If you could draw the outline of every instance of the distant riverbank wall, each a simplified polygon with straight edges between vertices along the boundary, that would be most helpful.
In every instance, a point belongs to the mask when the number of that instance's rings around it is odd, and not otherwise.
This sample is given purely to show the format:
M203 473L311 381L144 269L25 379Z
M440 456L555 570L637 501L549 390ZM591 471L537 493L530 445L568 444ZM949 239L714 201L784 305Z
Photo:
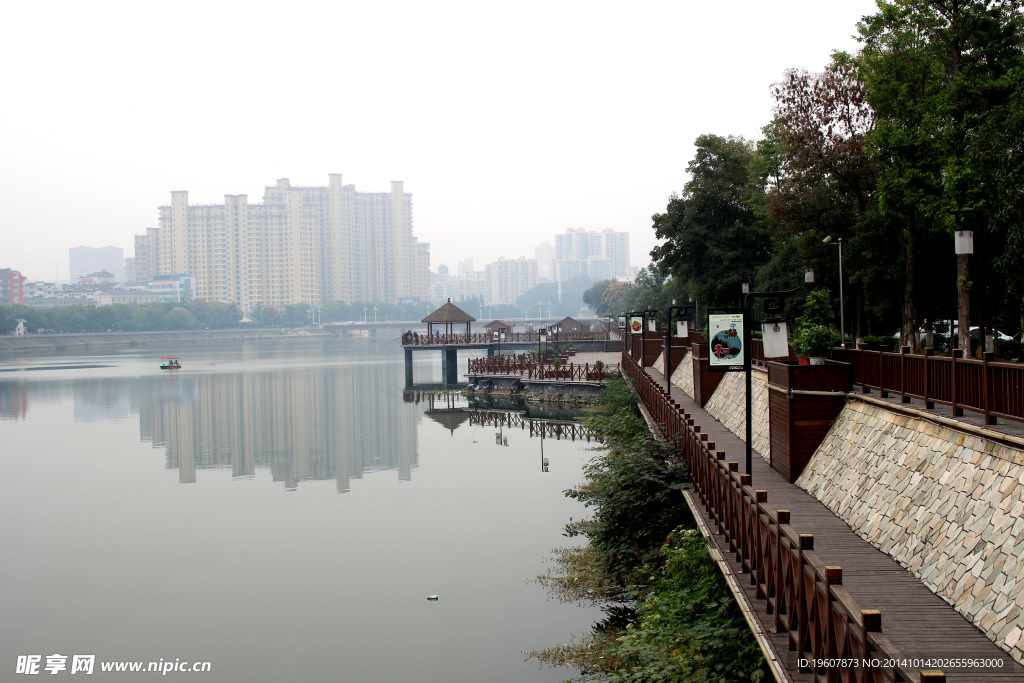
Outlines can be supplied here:
M120 332L85 334L38 334L19 336L0 336L0 355L28 353L49 353L71 351L86 351L135 346L163 344L176 346L220 342L226 343L250 340L337 338L338 334L328 329L312 328L293 329L240 329L134 332Z
M1024 440L851 392L843 408L796 483L830 509L864 539L892 557L1020 663L1024 663ZM744 408L742 374L732 372L720 384L704 408L739 438L744 439ZM753 372L754 446L770 463L771 443L767 410L769 388L763 372ZM672 382L693 397L693 370L689 363L682 363L673 375Z

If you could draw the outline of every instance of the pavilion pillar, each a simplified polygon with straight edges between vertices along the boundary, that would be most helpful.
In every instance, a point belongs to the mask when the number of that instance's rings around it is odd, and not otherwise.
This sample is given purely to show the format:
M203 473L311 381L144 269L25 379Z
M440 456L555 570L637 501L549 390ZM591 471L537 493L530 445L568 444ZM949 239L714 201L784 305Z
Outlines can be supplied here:
M457 364L457 348L444 348L442 351L442 383L446 386L454 385L458 383Z
M411 347L404 349L405 361L405 383L406 387L411 387L413 384L413 355Z

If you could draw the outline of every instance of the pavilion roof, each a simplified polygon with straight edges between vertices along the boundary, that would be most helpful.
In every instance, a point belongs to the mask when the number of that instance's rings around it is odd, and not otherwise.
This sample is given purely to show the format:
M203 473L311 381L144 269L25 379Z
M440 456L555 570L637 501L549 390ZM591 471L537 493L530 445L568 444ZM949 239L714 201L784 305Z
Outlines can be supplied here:
M463 323L477 321L475 318L451 303L450 298L448 302L424 318L421 322L426 323Z
M446 429L452 432L468 420L470 416L470 410L455 408L457 409L431 409L424 412L431 419L440 424Z

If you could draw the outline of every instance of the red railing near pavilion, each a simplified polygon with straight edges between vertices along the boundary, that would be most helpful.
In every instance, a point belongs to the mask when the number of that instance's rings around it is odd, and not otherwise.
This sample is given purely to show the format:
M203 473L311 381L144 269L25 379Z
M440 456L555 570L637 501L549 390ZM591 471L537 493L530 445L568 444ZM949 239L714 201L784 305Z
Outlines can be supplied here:
M591 364L555 363L551 361L539 362L514 358L485 357L468 360L468 375L515 375L525 379L555 379L567 381L602 381L609 376L619 373L620 364Z
M608 339L608 335L602 331L593 332L563 332L547 334L544 342L540 342L540 336L538 332L517 332L505 333L501 338L500 343L523 343L555 345L562 347L568 344L577 342L603 341ZM414 334L404 333L401 338L403 346L433 346L474 344L487 345L499 343L494 337L492 333L450 334L429 335L418 333Z

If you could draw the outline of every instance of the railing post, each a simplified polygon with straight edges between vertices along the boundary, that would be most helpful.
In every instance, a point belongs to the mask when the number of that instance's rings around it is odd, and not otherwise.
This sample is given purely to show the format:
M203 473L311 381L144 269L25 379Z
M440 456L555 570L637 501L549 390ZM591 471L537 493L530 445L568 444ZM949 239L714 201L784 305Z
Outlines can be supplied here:
M929 399L930 393L930 382L929 357L934 353L934 349L930 348L926 348L923 350L924 358L924 385L923 396L926 409L934 409L934 402Z
M909 403L910 399L907 395L907 379L906 358L910 348L901 345L900 350L900 402L903 404Z
M982 392L984 397L982 397L985 425L993 425L997 424L996 418L991 415L991 406L992 400L989 391L995 388L990 386L989 377L989 364L994 356L993 352L983 352L982 356L983 366Z
M958 404L957 359L960 353L960 349L951 349L951 400L952 416L957 417L963 415L963 408Z

